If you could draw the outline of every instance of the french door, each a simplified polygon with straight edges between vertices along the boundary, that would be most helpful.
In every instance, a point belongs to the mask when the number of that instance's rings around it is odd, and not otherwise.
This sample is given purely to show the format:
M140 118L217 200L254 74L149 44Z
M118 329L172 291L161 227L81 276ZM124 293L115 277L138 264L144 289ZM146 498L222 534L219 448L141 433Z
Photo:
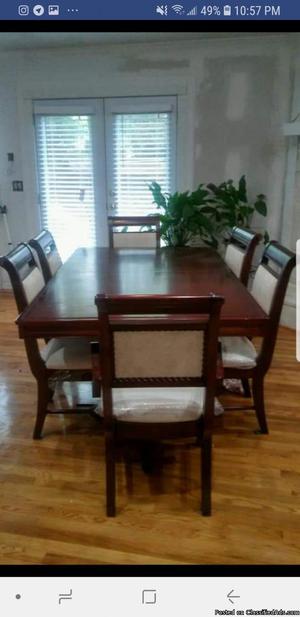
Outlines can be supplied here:
M108 245L107 214L135 215L152 213L155 209L148 186L153 181L158 182L166 193L175 190L176 142L176 97L135 97L124 98L70 101L35 101L34 108L37 164L41 227L49 229L55 237L61 256L65 259L79 246Z

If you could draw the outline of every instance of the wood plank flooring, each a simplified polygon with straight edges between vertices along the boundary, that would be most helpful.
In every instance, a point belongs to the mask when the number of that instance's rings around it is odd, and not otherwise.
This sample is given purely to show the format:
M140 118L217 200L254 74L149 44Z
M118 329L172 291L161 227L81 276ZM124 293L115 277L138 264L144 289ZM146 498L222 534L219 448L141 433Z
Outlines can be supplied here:
M90 417L49 418L46 422L43 441L33 442L32 437L36 399L35 381L29 371L22 341L18 337L14 321L16 311L11 294L2 292L0 299L0 563L8 564L292 564L300 561L300 367L295 358L295 332L281 328L272 368L266 381L266 399L270 436L255 435L256 422L253 411L229 411L217 419L213 458L213 515L207 518L199 515L199 451L191 445L167 447L165 463L162 472L151 477L144 475L138 463L133 461L125 465L121 457L117 468L118 482L117 500L118 514L115 519L106 519L104 507L104 453L101 426ZM66 392L68 404L75 397L82 402L90 399L90 384L82 384L79 389L75 385ZM222 400L227 403L240 402L240 397L226 395Z

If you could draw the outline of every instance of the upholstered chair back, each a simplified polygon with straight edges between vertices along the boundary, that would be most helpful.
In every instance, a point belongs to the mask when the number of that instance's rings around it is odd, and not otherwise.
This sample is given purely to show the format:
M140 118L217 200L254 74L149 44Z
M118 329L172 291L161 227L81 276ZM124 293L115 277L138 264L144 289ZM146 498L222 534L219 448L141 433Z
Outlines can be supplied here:
M251 291L252 295L264 311L269 315L279 279L278 280L277 276L270 271L263 265L259 265L254 277L253 284Z
M259 359L263 364L266 371L270 365L276 341L278 327L287 288L291 273L296 263L296 256L293 252L281 245L276 241L272 241L265 248L261 261L254 278L251 294L264 311L269 315L270 323L268 334L264 337Z
M172 389L172 386L205 388L204 416L213 421L214 398L215 394L219 315L224 299L218 296L198 297L129 296L109 297L98 295L95 300L98 308L99 320L99 339L101 343L100 361L103 396L104 417L112 418L113 409L112 388L134 388L155 388ZM171 314L175 319L170 319ZM191 319L186 317L191 314Z
M38 267L30 247L24 243L19 245L7 255L0 258L0 264L8 273L15 297L19 312L22 312L35 298L45 285L44 278L41 271Z
M129 231L125 232L113 232L113 248L156 248L156 232L134 232Z
M48 230L42 230L37 236L30 240L29 245L36 251L46 284L50 280L61 266L62 265L62 261L58 251L53 237Z
M227 246L224 259L231 270L241 281L247 287L252 262L255 249L261 238L260 234L255 233L250 230L239 227L233 227Z
M117 378L159 378L202 377L203 369L203 347L204 339L202 331L146 331L114 332L113 338L114 348L115 373Z
M115 248L155 248L160 246L160 221L158 216L141 216L135 217L129 216L127 217L109 217L108 221L109 229L109 237L110 247Z
M242 268L245 255L245 252L243 251L237 246L233 244L229 243L227 246L224 259L229 267L238 278L240 278Z
M268 315L273 316L274 311L280 315L286 290L291 272L295 266L296 261L296 257L294 253L280 244L276 241L272 241L266 246L259 266L255 274L251 291L252 295L258 303Z

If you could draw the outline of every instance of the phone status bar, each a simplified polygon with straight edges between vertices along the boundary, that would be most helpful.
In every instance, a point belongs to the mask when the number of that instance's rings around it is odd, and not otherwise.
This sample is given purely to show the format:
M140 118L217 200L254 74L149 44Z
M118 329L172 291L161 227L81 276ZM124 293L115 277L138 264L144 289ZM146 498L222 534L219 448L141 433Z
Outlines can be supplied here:
M300 4L290 0L278 2L262 1L258 4L252 4L253 0L244 0L240 2L234 0L230 3L226 0L217 0L217 2L207 3L202 0L187 0L183 3L152 2L142 3L138 0L129 0L125 3L120 0L116 0L112 3L96 3L92 0L73 0L62 0L54 4L29 2L21 3L1 3L0 10L0 19L27 20L66 20L73 19L88 20L95 19L112 21L117 20L188 20L277 20L300 19Z

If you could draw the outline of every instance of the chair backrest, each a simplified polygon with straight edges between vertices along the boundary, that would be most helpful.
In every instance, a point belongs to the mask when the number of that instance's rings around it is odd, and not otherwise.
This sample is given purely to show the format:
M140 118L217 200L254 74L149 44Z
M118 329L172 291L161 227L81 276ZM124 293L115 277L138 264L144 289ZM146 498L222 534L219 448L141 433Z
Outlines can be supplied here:
M95 301L98 308L99 322L99 335L101 342L101 352L100 357L104 415L109 420L112 416L112 396L111 389L116 387L175 386L205 386L206 392L204 413L208 426L213 420L213 415L216 375L219 317L224 298L212 294L207 297L130 296L108 297L104 295L97 295ZM141 316L145 322L145 316L153 321L144 326L141 322ZM120 321L116 320L116 315L122 315ZM176 320L175 315L182 316Z
M252 295L264 311L269 315L270 321L269 331L263 342L259 359L267 369L271 362L276 340L277 332L286 291L291 273L296 264L296 257L295 253L281 245L276 241L272 241L266 246L259 266L255 274L251 291Z
M39 234L29 241L29 245L35 250L38 256L45 281L47 283L53 276L62 265L62 261L56 246L56 244L52 235L48 230L42 230Z
M20 313L33 301L40 291L45 287L45 283L43 275L36 262L30 247L26 243L20 244L6 256L0 257L0 266L4 268L9 276L18 309ZM24 342L28 360L33 375L38 379L41 374L45 369L44 363L40 355L37 339L27 338Z
M45 284L44 278L36 262L33 254L28 244L22 243L5 256L0 258L0 266L4 268L8 273L13 290L17 305L18 311L21 312L28 306L40 291L44 288Z
M229 267L245 286L247 286L251 266L255 249L261 239L261 235L250 230L239 227L234 227L231 232L231 235L228 242L225 254L225 261Z
M108 217L109 235L109 244L111 248L154 248L160 246L160 221L159 216L153 215L147 216L112 216ZM130 230L130 228L138 228L136 227L142 228L139 230ZM125 227L126 231L122 231Z

